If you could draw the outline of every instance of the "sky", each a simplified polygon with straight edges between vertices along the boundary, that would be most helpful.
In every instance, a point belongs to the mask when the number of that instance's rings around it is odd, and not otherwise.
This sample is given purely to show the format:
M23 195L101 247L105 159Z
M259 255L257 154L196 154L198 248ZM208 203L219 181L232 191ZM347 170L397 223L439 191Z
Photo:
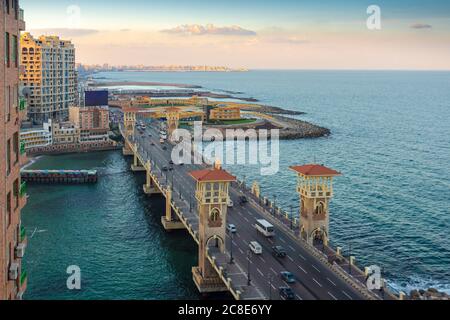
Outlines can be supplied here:
M450 1L387 0L321 0L281 0L277 1L269 0L193 0L189 1L173 0L133 0L129 1L99 0L21 0L21 6L25 11L26 29L34 35L58 35L65 39L72 40L76 47L77 62L88 64L133 65L206 65L238 67L253 69L335 69L450 70ZM379 19L367 9L374 4L380 9Z

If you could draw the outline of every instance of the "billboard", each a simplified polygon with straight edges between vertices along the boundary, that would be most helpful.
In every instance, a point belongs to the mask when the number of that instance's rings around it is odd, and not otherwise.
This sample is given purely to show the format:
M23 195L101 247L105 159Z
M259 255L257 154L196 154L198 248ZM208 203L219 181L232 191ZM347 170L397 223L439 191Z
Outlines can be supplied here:
M98 91L86 91L85 94L85 106L89 107L92 106L107 106L108 104L108 90L100 90Z

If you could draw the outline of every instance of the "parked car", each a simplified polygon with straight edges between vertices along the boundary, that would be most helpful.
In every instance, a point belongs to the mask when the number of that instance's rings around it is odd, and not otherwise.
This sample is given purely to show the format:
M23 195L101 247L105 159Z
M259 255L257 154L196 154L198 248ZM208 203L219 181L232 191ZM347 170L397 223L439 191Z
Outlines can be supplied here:
M235 225L233 224L228 224L227 229L228 232L234 234L237 232L237 229Z
M296 281L296 280L294 276L291 272L286 271L282 271L284 272L281 272L281 277L286 283L291 284L295 283Z
M173 166L169 166L169 169L167 170L172 171L174 170L174 167Z
M287 300L295 300L295 295L292 289L288 287L282 287L278 289L281 297L286 299Z
M167 149L167 147L165 146L162 148L165 152Z
M240 204L241 206L247 204L248 202L248 201L247 197L243 196L241 196L240 199Z
M174 165L174 163L171 159L169 162L170 165Z
M279 246L276 246L272 248L273 253L276 257L281 258L285 258L287 254L283 247Z
M167 166L164 166L162 169L162 171L167 172L169 170Z
M249 245L250 249L253 253L257 255L261 255L262 253L262 247L258 242L254 241L251 241Z

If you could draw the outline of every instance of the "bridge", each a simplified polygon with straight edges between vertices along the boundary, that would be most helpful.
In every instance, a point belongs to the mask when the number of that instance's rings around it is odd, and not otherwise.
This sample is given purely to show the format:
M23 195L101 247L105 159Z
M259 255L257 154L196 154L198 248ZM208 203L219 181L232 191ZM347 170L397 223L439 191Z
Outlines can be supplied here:
M366 283L369 269L362 270L356 266L354 257L343 257L342 248L331 249L328 242L329 201L333 194L332 181L338 172L319 165L299 166L290 167L298 174L298 191L303 205L298 219L291 217L261 195L259 186L255 182L250 189L217 164L213 167L206 164L171 164L171 155L174 145L167 142L160 144L158 122L136 109L125 109L121 132L124 138L123 155L133 157L132 171L146 173L146 183L143 187L143 192L150 196L164 196L166 205L161 221L166 231L185 230L198 246L198 265L192 268L193 279L200 293L229 292L237 300L275 300L284 299L279 292L280 287L291 287L297 300L366 300L399 299L386 288L385 280L379 290L368 290ZM255 230L256 220L266 220L274 226L275 234L274 238L266 238ZM263 254L257 255L248 249L251 241L257 241L262 247ZM287 256L281 259L272 253L273 246L283 246ZM297 281L290 285L280 276L283 271L289 271ZM136 129L136 121L145 121L147 125L145 131ZM238 230L235 234L226 232L227 224L234 224ZM170 123L175 109L170 109L167 118ZM173 130L178 118L169 124L168 129ZM239 203L244 195L249 202ZM234 206L229 207L229 199L233 200ZM194 156L202 156L192 151Z

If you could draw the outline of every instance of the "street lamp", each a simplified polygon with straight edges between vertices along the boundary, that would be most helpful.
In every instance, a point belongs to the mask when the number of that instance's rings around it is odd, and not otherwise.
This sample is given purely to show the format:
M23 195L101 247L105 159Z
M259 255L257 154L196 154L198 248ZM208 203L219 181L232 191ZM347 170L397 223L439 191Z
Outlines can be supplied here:
M351 264L351 254L352 246L350 241L349 246L349 273L350 275L352 271Z
M290 227L292 231L293 229L293 207L294 206L290 205Z
M234 264L233 249L233 234L234 233L230 232L230 260L229 264Z
M248 268L247 278L248 282L247 280L247 285L250 286L251 284L250 269L251 261L250 263L251 256L251 252L249 249L247 252Z
M274 198L273 206L273 210L271 211L273 211L273 215L275 215L276 207L277 195L275 195Z

